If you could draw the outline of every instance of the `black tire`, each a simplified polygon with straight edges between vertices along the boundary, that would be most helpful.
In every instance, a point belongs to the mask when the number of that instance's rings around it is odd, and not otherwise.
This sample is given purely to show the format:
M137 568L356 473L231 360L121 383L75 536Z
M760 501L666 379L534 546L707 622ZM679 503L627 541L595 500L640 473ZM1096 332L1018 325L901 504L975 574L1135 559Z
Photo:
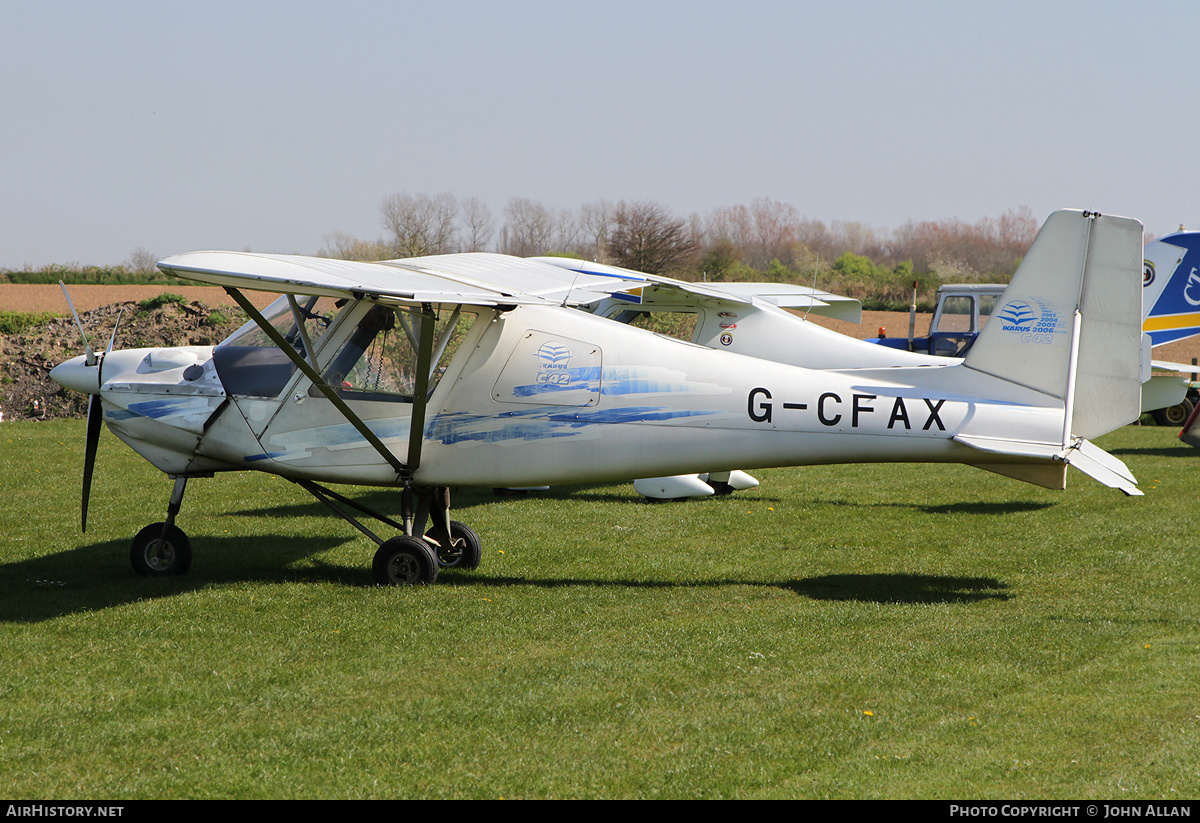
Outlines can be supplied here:
M143 528L134 538L131 545L131 562L134 569L138 574L146 576L162 576L181 575L187 572L190 567L192 559L192 550L189 538L177 527L171 526L163 533L164 523L156 523Z
M481 543L476 533L460 521L450 521L451 546L440 546L432 529L426 535L426 540L433 542L438 563L441 568L454 568L466 570L476 570L481 562L482 551Z
M1152 415L1158 425L1180 427L1186 422L1193 409L1193 405L1191 401L1185 398L1180 404L1162 409L1154 410Z
M384 542L375 553L373 564L373 572L376 584L383 586L430 585L436 581L438 570L438 562L431 547L422 539L406 536L399 536Z

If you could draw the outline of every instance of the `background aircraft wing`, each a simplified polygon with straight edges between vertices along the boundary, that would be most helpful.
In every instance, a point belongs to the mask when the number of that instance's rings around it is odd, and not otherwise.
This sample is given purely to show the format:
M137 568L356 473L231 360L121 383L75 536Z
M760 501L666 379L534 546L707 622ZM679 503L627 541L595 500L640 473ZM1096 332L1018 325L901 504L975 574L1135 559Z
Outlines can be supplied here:
M783 308L803 309L807 312L854 323L861 323L861 302L856 299L809 287L787 284L749 282L745 283L714 283L706 284L709 288L737 297L746 298L755 297Z
M664 293L676 292L683 301L689 294L727 302L747 304L756 298L781 308L804 309L813 313L855 323L861 322L861 304L858 300L812 288L787 284L752 282L726 283L697 283L641 273L613 266L570 258L540 257L530 259L577 273L586 279L575 285L572 294L576 305L588 303L584 295L589 292L595 295L592 303L609 296L639 304L645 287L655 287L657 294L656 303L665 304Z

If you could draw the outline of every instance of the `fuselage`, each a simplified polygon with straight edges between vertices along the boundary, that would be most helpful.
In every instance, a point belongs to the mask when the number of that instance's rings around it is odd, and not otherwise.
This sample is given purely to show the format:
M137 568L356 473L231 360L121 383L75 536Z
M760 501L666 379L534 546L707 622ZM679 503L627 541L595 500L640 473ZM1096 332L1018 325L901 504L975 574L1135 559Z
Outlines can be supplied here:
M518 306L507 310L475 309L448 362L439 365L424 416L423 441L414 481L427 486L521 486L602 481L711 471L844 462L987 462L989 458L953 438L973 434L1051 445L1062 440L1063 402L944 360L915 360L905 352L902 364L856 368L807 368L689 344L565 307ZM399 474L319 390L271 346L245 346L243 333L220 346L112 351L102 362L102 377L78 358L59 367L52 376L66 386L101 393L107 426L160 470L182 476L230 470L262 470L293 478L370 485L395 485ZM365 301L345 307L321 329L311 357L351 409L401 462L408 453L415 399L404 390L352 385L345 351L375 320L378 307ZM802 361L805 338L790 340ZM812 345L830 334L817 328Z

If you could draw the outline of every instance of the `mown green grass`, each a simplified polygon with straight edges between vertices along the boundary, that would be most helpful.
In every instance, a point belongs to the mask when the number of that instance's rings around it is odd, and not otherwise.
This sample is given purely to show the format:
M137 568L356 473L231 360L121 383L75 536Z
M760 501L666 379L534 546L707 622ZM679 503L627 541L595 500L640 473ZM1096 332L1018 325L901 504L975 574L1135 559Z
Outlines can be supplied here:
M477 572L443 572L433 588L385 589L371 585L372 544L287 481L264 475L230 475L192 482L179 519L197 553L187 577L139 579L128 566L129 539L164 514L171 483L105 433L86 536L78 528L82 422L0 425L0 786L9 798L1187 798L1200 794L1200 595L1196 516L1200 455L1165 429L1129 427L1099 441L1131 465L1147 496L1130 499L1072 472L1067 492L1047 491L967 467L906 465L817 467L756 472L762 487L726 498L653 505L637 499L630 484L565 488L521 499L496 497L488 490L456 490L454 515L480 532L485 560ZM352 493L391 512L399 508L393 492L359 488Z

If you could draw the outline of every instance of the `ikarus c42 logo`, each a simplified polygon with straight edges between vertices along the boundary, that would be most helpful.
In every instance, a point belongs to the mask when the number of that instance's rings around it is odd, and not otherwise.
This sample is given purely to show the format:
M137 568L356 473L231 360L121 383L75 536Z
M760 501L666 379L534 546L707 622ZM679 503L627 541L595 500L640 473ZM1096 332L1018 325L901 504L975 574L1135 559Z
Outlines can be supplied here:
M1005 331L1028 332L1036 318L1033 308L1027 303L1023 301L1012 301L1004 306L998 314L998 318L1001 322Z
M1022 342L1038 344L1053 344L1055 334L1065 329L1062 315L1053 307L1035 298L1032 302L1024 300L1013 300L1008 302L996 313L994 322L999 322L1004 332L1018 335Z
M590 343L536 330L528 330L521 336L498 378L494 390L494 399L500 402L529 402L532 398L545 405L581 406L595 405L599 401L602 371L602 353L599 347Z
M568 369L571 358L571 351L567 346L558 341L547 341L537 350L537 355L541 360L541 367L536 378L536 382L555 385L564 385L570 382L571 378Z

